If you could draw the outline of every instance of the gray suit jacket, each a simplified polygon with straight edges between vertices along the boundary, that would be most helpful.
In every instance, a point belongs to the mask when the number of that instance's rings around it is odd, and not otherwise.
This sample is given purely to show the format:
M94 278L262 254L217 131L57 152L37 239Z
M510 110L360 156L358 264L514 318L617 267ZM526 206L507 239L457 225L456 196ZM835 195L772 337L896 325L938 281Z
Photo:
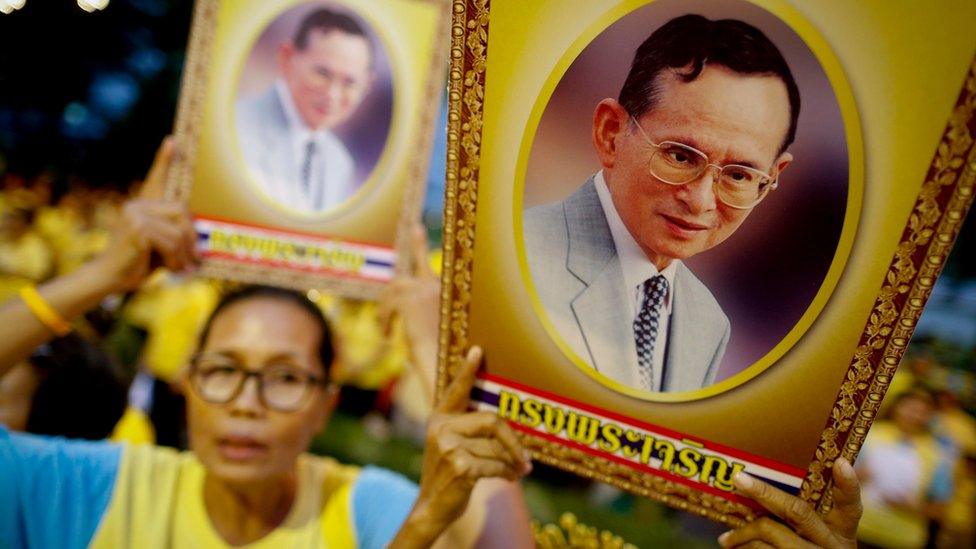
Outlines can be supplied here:
M351 196L356 190L354 179L354 163L348 151L339 138L326 130L318 140L322 168L313 172L308 194L302 189L301 164L295 157L295 141L299 138L289 129L288 119L275 86L271 86L267 92L240 100L236 106L237 135L244 161L252 175L258 182L264 192L281 204L301 211L316 212L336 206Z
M526 255L535 287L551 322L573 350L599 372L623 384L633 386L638 366L632 324L633 305L627 291L611 233L592 178L565 201L533 207L524 212L524 234ZM710 292L688 268L681 264L675 275L664 371L661 390L667 392L695 390L713 384L730 335L730 322Z

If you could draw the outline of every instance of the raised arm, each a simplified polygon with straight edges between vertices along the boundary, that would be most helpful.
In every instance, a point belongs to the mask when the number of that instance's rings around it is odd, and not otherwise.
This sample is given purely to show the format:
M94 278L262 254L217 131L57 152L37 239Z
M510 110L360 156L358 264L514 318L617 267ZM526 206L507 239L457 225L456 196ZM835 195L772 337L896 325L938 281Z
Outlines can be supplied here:
M435 408L428 425L419 495L411 511L390 547L399 549L432 546L463 514L478 480L490 478L500 478L515 482L531 471L531 463L511 428L496 415L486 412L467 412L469 397L481 359L481 350L475 346L469 353L456 376ZM518 546L517 539L508 546Z
M166 139L159 149L139 195L124 205L114 228L111 243L105 251L72 273L54 279L37 287L41 299L59 316L68 321L96 306L107 295L136 288L148 275L157 263L175 271L185 270L196 264L194 250L195 236L186 207L179 203L162 200L167 171L174 154L172 139ZM0 378L16 364L25 359L40 345L51 339L56 334L33 313L22 297L16 295L0 306Z
M460 373L433 414L428 424L424 475L421 481L421 497L397 543L415 540L416 527L429 528L431 515L451 516L449 528L435 520L438 529L448 530L447 535L441 536L438 545L455 547L472 545L482 548L502 547L507 548L533 547L529 513L518 480L529 466L517 439L508 425L490 413L466 413L469 395L480 356L480 350L469 359L468 367L473 369ZM429 267L424 228L418 224L410 230L413 275L398 278L389 287L381 311L400 314L410 347L411 365L422 379L428 398L433 401L436 383L440 293L439 279ZM445 483L449 488L426 489L434 483ZM447 480L441 476L453 470L457 477ZM459 490L450 503L445 500L453 490Z

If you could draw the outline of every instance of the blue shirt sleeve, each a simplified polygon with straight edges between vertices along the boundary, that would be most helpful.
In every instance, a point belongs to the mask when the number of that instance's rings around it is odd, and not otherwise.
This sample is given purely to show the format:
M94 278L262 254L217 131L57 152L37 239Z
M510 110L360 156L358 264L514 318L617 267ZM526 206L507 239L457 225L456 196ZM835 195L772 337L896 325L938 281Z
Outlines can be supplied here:
M0 425L0 535L0 547L37 547L82 548L88 546L109 504L120 463L121 447L104 442L70 441L64 439L12 433Z
M390 543L408 515L418 495L418 487L403 476L384 469L367 466L361 472L356 479L352 494L353 512L359 547L363 549L382 549Z

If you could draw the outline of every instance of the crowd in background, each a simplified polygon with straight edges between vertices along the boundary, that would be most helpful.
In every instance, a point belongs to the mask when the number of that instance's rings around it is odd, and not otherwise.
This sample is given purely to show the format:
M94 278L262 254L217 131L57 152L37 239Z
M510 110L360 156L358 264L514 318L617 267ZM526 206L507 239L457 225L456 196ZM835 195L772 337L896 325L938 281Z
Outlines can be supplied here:
M160 270L134 294L111 297L76 323L74 333L43 346L25 363L0 380L0 421L15 429L93 439L104 438L187 447L182 400L176 385L194 348L198 331L229 283L173 274ZM976 547L976 422L973 415L973 374L940 366L931 341L916 342L891 385L880 416L869 435L856 466L863 485L864 518L860 529L866 547ZM106 248L114 219L127 194L117 191L70 184L66 192L54 194L51 182L42 175L29 182L7 174L0 192L0 301L15 294L18 288L68 273ZM342 407L364 432L383 440L393 432L418 441L430 406L434 373L412 369L400 327L385 325L375 302L339 298L313 289L307 293L333 323L343 344L336 379L344 385ZM630 496L588 488L603 505L618 505ZM325 446L341 444L342 437L331 437ZM67 415L65 409L86 411Z
M115 434L133 441L156 440L156 428L166 433L161 442L180 447L179 428L156 407L179 411L169 394L195 347L197 334L228 282L176 275L161 269L134 294L109 298L73 326L81 337L71 336L72 343L100 356L92 367L104 374L95 385L104 388L110 378L116 392L124 389L129 407ZM51 185L43 176L29 182L7 175L0 190L0 302L16 294L21 286L40 283L72 271L107 247L113 221L127 195L118 191L75 186L55 197ZM314 289L307 294L334 323L338 338L343 342L341 366L332 375L348 389L350 404L368 398L369 404L354 404L362 411L374 407L389 413L395 385L430 385L432 372L415 378L408 370L406 346L399 326L381 323L375 302L340 298ZM400 406L409 423L422 423L430 408L423 400L402 396ZM54 366L42 369L44 376L12 374L15 379L31 378L17 387L34 387ZM53 349L41 349L32 363L45 364L44 354ZM430 395L432 387L424 386L419 395ZM402 395L419 394L412 390L395 392Z
M864 547L942 547L963 548L976 546L976 421L965 405L972 406L972 373L953 371L941 365L929 347L930 341L919 341L913 347L892 381L882 407L879 420L872 426L855 466L861 479L864 514L860 527L860 537Z

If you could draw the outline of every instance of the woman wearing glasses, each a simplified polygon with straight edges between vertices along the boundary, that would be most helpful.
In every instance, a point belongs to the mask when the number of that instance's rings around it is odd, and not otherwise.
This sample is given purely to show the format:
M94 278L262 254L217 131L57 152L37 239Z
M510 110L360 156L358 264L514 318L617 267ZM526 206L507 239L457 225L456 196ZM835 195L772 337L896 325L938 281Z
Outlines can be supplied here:
M334 356L329 328L318 309L297 292L252 286L227 296L213 313L204 330L187 379L187 407L192 453L143 446L123 446L21 435L0 429L0 547L214 547L247 545L253 547L417 547L462 545L454 535L473 528L464 512L477 480L492 477L517 480L532 468L510 428L492 415L465 412L481 353L474 348L429 420L420 487L394 474L373 468L358 470L304 454L313 435L324 426L337 398L328 373ZM72 273L23 294L0 307L0 376L42 341L70 329L66 320L93 306L107 294L135 287L147 275L154 252L173 271L193 268L193 229L183 208L157 199L172 146L163 146L141 197L126 205L110 252ZM826 522L799 501L760 483L742 484L742 490L785 518L803 536L829 548L851 546L859 505L856 480L843 465L835 467L835 509ZM793 546L804 541L783 524L763 519L723 537L723 543L737 544L760 539L777 546ZM419 307L399 307L414 338L415 360L431 360L431 314ZM526 522L517 511L509 511L507 524L497 532L506 547L528 545Z
M162 448L68 441L16 434L0 428L0 547L213 547L247 545L257 547L423 547L438 541L450 545L463 538L446 531L456 521L455 532L478 527L462 516L476 480L483 477L520 478L530 467L513 433L493 416L466 413L467 398L479 358L475 353L432 416L420 488L395 474L374 468L357 469L305 454L312 437L324 427L338 395L328 376L334 355L329 327L318 308L300 293L267 287L249 287L225 297L208 321L186 380L187 416L192 453L181 453ZM189 269L194 265L192 227L183 206L158 200L172 148L168 143L162 148L140 197L126 205L109 252L71 274L34 289L28 289L0 309L0 377L51 335L71 330L66 320L97 304L106 295L136 287L147 276L153 255L174 272ZM526 519L519 530L523 547L530 542Z

